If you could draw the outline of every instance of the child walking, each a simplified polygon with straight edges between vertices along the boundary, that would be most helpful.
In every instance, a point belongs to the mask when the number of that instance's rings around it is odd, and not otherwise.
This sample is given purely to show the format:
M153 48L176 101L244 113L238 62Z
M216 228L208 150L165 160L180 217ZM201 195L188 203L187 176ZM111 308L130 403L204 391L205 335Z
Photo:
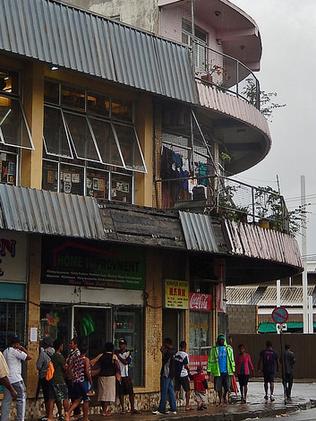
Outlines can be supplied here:
M197 408L198 410L202 410L207 409L207 396L206 392L208 388L208 385L205 373L203 371L202 366L198 366L197 368L197 372L192 377L194 384L194 390L195 400L197 403Z

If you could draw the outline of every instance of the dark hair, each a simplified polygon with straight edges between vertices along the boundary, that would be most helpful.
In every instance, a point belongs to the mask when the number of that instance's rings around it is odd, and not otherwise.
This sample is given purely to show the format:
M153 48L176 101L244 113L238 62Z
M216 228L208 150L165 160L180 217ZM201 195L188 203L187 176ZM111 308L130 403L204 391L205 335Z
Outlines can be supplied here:
M114 350L114 346L112 342L106 342L105 345L105 349L104 347L105 352L113 352Z
M63 344L63 341L59 339L56 339L53 344L54 349L56 350L60 348Z
M285 345L285 350L286 350L290 349L290 345L288 344Z
M267 342L266 340L266 347L269 348L267 347L272 347L272 343L269 339Z
M172 345L172 339L168 337L164 339L164 344L167 345Z
M185 342L184 340L180 342L180 349L181 349L185 348L187 344L186 345L186 340Z
M238 349L245 348L244 344L239 344L238 347Z
M82 344L81 346L80 344L79 350L81 355L83 355L87 353L88 351L88 346L87 348L86 344Z
M78 345L78 341L76 337L74 337L69 341L72 342L76 345Z
M11 336L9 340L9 342L10 346L20 343L20 341L19 337L14 335L15 336Z

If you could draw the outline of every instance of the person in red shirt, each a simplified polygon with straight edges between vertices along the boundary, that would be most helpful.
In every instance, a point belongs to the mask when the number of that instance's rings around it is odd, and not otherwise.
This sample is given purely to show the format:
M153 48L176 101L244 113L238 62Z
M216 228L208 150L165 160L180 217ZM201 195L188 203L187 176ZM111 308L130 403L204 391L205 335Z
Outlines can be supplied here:
M240 387L241 397L241 402L246 403L248 388L248 384L249 378L251 373L254 374L254 368L250 354L247 353L243 344L240 344L238 347L239 352L236 356L235 362L236 366L236 374L237 374Z
M198 366L197 369L197 373L192 376L192 377L194 384L194 389L195 399L197 403L198 407L197 409L200 410L207 409L207 403L206 405L207 400L207 396L206 393L208 386L205 373L203 371L202 366Z

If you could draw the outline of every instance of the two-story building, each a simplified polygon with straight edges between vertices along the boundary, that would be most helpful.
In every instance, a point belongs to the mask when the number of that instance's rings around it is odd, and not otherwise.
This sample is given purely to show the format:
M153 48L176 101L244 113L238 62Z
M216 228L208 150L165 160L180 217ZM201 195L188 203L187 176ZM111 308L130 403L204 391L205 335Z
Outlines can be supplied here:
M259 108L259 83L252 71L260 66L261 46L258 28L251 18L227 1L213 1L210 13L205 1L195 1L194 18L186 2L164 2L160 10L160 33L168 38L168 18L177 24L176 42L55 0L0 0L0 201L1 254L0 271L0 348L5 347L10 334L20 334L33 356L26 369L29 411L33 411L37 375L35 365L40 340L47 335L67 341L73 336L86 343L91 357L102 351L105 342L125 337L134 354L133 373L140 408L148 408L154 403L159 387L160 346L163 336L171 336L176 344L185 337L190 345L190 353L199 357L211 345L218 330L224 329L225 284L276 279L301 271L300 254L295 240L287 231L283 198L225 177L245 170L263 159L269 149L271 140L268 125ZM263 209L271 228L262 228Z

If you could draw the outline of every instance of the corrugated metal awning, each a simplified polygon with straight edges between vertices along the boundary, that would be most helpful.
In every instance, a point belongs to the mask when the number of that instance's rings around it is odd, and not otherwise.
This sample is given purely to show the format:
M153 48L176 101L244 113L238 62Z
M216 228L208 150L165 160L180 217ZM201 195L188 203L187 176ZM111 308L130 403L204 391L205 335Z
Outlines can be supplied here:
M137 88L146 91L191 103L198 103L197 90L190 60L188 48L170 41L165 40L145 32L81 9L52 0L0 0L0 50L6 51L68 69L84 73Z
M0 184L0 205L1 211L0 228L18 231L54 235L60 235L72 237L77 237L89 239L105 239L105 236L97 202L94 198L32 189Z

